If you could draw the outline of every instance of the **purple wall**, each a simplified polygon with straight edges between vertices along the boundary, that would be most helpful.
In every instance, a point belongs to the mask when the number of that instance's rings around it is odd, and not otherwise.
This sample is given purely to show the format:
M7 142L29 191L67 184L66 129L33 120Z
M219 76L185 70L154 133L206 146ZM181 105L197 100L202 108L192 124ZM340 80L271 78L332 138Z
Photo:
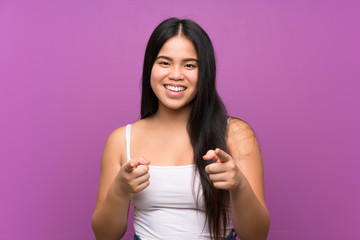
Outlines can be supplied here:
M360 4L356 1L307 0L247 1L173 1L118 1L2 0L0 4L0 179L0 239L94 239L90 225L91 216L96 198L100 160L105 141L112 130L139 119L139 83L145 44L153 28L163 19L173 16L190 18L199 22L212 38L217 54L219 91L231 114L249 122L255 130L263 151L265 171L266 197L272 221L269 239L360 239L358 224L360 193L358 171L360 164L358 150L360 113L359 106L360 72L359 68L360 46L359 16ZM133 231L131 226L125 239L130 239Z

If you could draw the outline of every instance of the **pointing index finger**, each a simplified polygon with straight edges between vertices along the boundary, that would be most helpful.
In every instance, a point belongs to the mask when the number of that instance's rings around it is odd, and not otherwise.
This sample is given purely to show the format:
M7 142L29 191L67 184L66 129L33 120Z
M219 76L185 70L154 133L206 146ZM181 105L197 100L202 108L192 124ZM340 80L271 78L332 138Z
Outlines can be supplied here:
M126 163L124 167L126 172L131 172L140 165L146 165L150 164L150 161L146 160L142 158L138 158L136 159L132 159Z
M215 153L217 157L218 157L221 162L227 162L232 160L232 158L229 154L222 150L218 148L216 150L215 148Z

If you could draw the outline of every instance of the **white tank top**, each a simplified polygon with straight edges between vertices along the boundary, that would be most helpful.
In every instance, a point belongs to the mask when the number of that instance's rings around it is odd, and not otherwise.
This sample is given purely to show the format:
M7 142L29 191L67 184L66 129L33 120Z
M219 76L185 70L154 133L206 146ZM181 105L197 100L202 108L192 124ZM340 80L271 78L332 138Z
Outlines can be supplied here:
M135 234L139 236L142 240L181 239L210 239L209 229L205 221L205 209L202 190L199 177L195 170L195 165L173 166L155 166L149 165L150 181L150 185L142 191L132 195L131 199L134 206L134 226ZM127 161L131 159L130 152L131 125L129 124L126 128ZM197 197L199 198L197 207ZM228 230L231 231L231 225Z

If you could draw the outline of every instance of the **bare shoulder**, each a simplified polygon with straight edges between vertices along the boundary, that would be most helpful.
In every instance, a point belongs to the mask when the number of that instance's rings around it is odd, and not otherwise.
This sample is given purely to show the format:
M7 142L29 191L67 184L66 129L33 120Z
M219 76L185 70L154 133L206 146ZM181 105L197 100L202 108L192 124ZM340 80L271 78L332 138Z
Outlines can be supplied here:
M143 119L141 119L137 121L132 124L133 126L142 130L149 128L154 124L153 121L153 116L148 117Z
M126 127L128 126L122 126L122 127L115 129L109 136L106 142L106 143L103 154L103 161L109 161L109 160L113 162L117 159L117 163L121 164L120 165L124 164L127 160L126 155ZM144 121L140 120L132 124L132 129L138 129L138 127L141 131L143 129Z
M228 133L238 135L248 134L253 135L253 131L249 124L241 119L235 118L232 117L229 122L228 129Z
M109 136L107 139L104 150L103 155L103 160L110 159L114 161L115 159L120 165L121 163L123 153L126 148L126 126L124 126L114 130Z
M256 153L260 151L256 137L253 130L249 124L242 120L235 118L231 118L228 126L227 135L227 145L231 154L235 154L239 157L243 157L249 154Z
M126 126L119 128L115 130L108 136L103 152L101 160L100 175L98 191L97 199L96 203L95 210L99 207L104 200L110 186L113 180L120 169L123 162L126 158L124 157L126 149L125 136L126 130Z
M254 192L262 204L266 207L264 194L263 171L263 167L262 158L259 146L255 135L253 130L247 122L234 118L232 118L229 123L228 127L226 143L230 154L236 163L239 168L246 177L248 181Z
M118 143L125 139L125 136L124 135L126 131L126 126L122 126L122 127L116 129L112 132L110 134L108 138L108 141L113 142L118 142Z

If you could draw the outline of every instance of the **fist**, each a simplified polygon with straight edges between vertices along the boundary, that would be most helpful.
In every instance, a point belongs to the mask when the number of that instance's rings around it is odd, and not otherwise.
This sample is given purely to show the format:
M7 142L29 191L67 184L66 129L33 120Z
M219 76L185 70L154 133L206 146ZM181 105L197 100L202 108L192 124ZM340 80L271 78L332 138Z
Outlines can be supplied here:
M127 194L136 193L141 191L146 188L150 184L149 180L150 176L149 171L149 166L150 162L142 158L135 158L137 159L132 159L125 163L121 168L117 176L118 181L120 185L120 189L122 193Z
M213 182L215 188L227 190L231 191L237 189L241 183L243 175L237 166L235 162L231 156L227 153L218 148L214 150L209 150L202 158L207 161L212 159L214 162L206 166L205 170L209 175L210 180Z

